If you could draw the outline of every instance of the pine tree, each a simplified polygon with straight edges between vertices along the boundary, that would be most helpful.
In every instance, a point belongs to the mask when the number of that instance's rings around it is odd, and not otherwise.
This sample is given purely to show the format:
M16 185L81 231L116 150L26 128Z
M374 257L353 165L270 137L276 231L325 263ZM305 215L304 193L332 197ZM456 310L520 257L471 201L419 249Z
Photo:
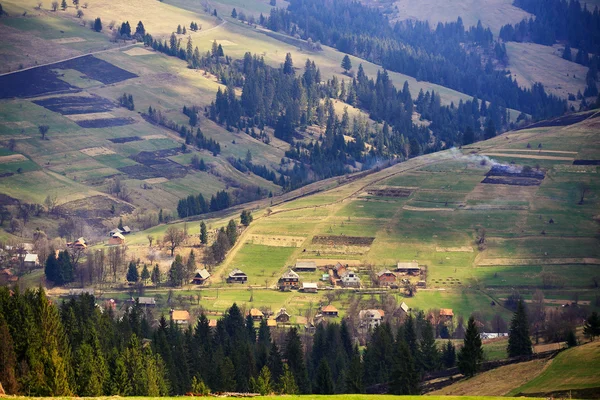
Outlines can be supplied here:
M346 377L346 388L348 393L364 393L363 376L363 367L361 359L360 352L358 346L355 346L353 350L352 356Z
M480 336L473 316L468 319L468 324L463 343L463 346L460 350L458 356L458 365L459 369L465 376L470 377L474 375L478 371L480 362L483 360L483 350Z
M283 67L283 73L287 75L294 75L294 70L292 58L291 53L287 53Z
M186 281L190 281L195 272L197 268L195 254L193 250L191 250L186 264L185 275L185 279Z
M250 211L248 210L243 210L240 216L241 220L241 224L248 227L253 220L253 218Z
M203 244L207 244L208 240L207 227L203 220L200 224L200 242Z
M314 394L333 394L334 392L333 381L331 371L329 364L325 358L322 358L320 362L316 372L315 383L313 390Z
M347 73L352 67L351 61L348 55L346 54L343 59L341 63L341 66L344 70Z
M46 279L56 284L59 279L60 273L57 259L55 254L51 252L48 256L45 264L45 268L44 272L45 272Z
M261 370L257 379L251 378L251 387L254 392L258 393L263 396L267 396L273 392L271 377L271 373L268 367L264 366Z
M146 264L144 264L143 269L141 274L141 278L145 285L147 282L150 278L150 273Z
M151 276L151 280L154 285L157 285L161 283L161 273L158 264L156 264L153 269L152 272Z
M118 227L118 229L122 231L123 229L123 221L121 217L119 220Z
M494 122L491 118L488 118L485 128L484 133L484 139L490 139L496 136L496 128Z
M412 355L406 342L400 337L397 341L394 351L394 362L391 375L392 377L389 392L395 395L412 395L419 394L419 378Z
M282 361L280 352L277 344L273 341L270 346L267 364L272 375L272 379L277 382L280 382L284 371L284 365ZM260 331L259 333L259 341L260 339Z
M456 350L454 344L449 339L446 344L443 348L442 358L442 362L445 368L451 368L455 366L456 362Z
M230 220L227 226L226 231L227 236L229 240L231 246L232 246L236 243L237 239L237 226L234 220Z
M131 261L128 266L128 270L126 276L127 281L131 283L136 283L139 279L139 274L135 262Z
M287 359L287 363L301 394L306 394L310 393L310 384L306 367L304 360L302 346L298 332L296 328L292 328L288 331L287 338L285 357Z
M235 8L233 8L231 15L232 18L236 19L237 17L237 12Z
M85 343L80 346L75 355L74 366L76 383L77 385L77 394L80 396L84 396L88 397L99 396L103 394L103 383L102 371L95 366L97 361L92 348L89 344Z
M300 391L297 385L293 374L290 370L287 364L283 364L283 371L282 376L280 380L279 386L279 390L278 390L280 394L286 394L291 395L298 394Z
M508 357L527 356L533 354L531 339L529 333L529 326L525 309L523 302L519 300L516 310L511 321L509 332L509 337L507 349Z
M0 313L0 383L7 394L17 394L19 390L19 387L16 374L17 360L13 344L13 340L10 334L8 326L2 313Z
M94 21L94 30L97 32L101 32L102 30L102 23L100 18L98 16Z
M572 55L571 46L567 43L565 46L562 56L563 59L570 61L572 61Z
M585 322L583 332L586 337L590 338L591 341L594 341L596 337L600 336L600 318L597 312L593 312L588 318Z
M175 259L171 265L169 272L169 283L173 286L182 286L184 279L184 272L185 266L184 268L182 257L178 254Z
M437 370L439 368L440 360L440 355L435 342L433 327L429 321L425 321L421 334L421 339L419 342L419 355L418 360L420 363L422 370L429 372Z
M67 7L67 3L66 0L62 0L61 4L61 8L64 12L65 11Z

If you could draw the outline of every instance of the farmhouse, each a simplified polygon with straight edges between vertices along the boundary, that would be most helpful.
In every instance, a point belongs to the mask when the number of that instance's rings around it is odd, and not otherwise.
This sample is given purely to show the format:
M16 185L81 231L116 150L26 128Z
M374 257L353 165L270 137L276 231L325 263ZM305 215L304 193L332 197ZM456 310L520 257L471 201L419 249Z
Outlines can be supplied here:
M321 314L325 317L338 317L338 312L337 308L331 305L326 305L328 306L323 307L321 311Z
M339 262L337 262L334 267L333 270L334 270L337 277L341 278L344 274L346 272L347 266L345 266Z
M120 233L119 232L115 232L109 239L108 244L111 245L120 245L124 244L124 240L125 240L124 236Z
M400 273L411 275L417 275L420 273L420 269L417 262L398 262L397 265L396 271Z
M395 285L397 279L396 275L392 272L388 270L380 271L377 275L379 286L388 286Z
M284 273L281 277L278 282L278 287L279 285L280 290L284 291L292 289L297 289L299 285L299 275L291 269Z
M201 285L205 283L209 278L210 277L210 273L205 269L199 269L195 271L195 275L192 281L193 284Z
M170 312L171 320L177 325L185 325L189 324L190 319L190 315L188 311L186 310L173 310L173 308Z
M26 268L33 269L38 267L39 266L39 262L38 255L36 254L26 254L24 258L24 267Z
M298 272L313 272L317 270L316 262L312 261L297 261L294 270Z
M248 279L248 276L242 271L236 268L230 272L227 278L227 283L246 283Z
M346 287L360 287L361 283L360 277L354 272L352 271L345 271L341 278L342 285Z
M360 310L359 315L360 324L359 326L365 330L371 330L380 324L383 320L384 314L385 314L383 310L373 309L368 309L366 310Z
M252 308L249 312L249 314L254 321L260 321L264 318L264 314L258 309L256 308Z
M122 234L124 232L121 229L117 228L114 229L110 231L109 230L108 236L111 237L116 233Z
M302 287L302 291L305 293L317 293L318 289L317 283L312 283L304 282Z
M275 321L278 323L289 323L290 319L290 315L287 313L285 308L281 308L275 317Z
M452 309L448 309L442 308L441 310L440 308L439 316L442 321L452 321L453 317L453 311Z

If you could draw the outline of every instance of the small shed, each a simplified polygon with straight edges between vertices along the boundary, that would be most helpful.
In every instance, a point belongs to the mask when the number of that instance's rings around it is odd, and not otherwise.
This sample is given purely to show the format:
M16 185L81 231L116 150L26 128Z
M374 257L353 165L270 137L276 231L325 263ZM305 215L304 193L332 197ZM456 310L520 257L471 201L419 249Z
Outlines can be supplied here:
M126 235L127 234L131 233L131 230L129 226L124 226L122 230L122 234Z
M120 245L124 244L125 239L123 235L121 233L117 232L116 232L109 238L108 243L110 245Z
M211 276L207 269L199 269L195 271L195 275L192 281L193 284L201 285L205 283L210 277Z
M244 272L239 269L236 268L230 272L226 280L228 284L229 283L240 283L242 284L247 282L248 278L248 277Z
M272 328L278 327L277 326L277 321L274 319L267 319L266 321L267 327Z
M396 271L400 273L408 274L409 275L418 275L420 272L420 268L417 262L398 262L397 265Z
M317 293L318 289L318 287L317 283L304 282L302 288L303 292L308 293Z
M338 317L338 309L335 307L331 305L326 305L328 306L323 307L321 311L322 315L326 317Z
M316 271L317 267L315 261L297 261L294 270L298 272L312 272Z
M442 320L451 321L454 315L452 309L441 308L439 314L439 315Z
M137 300L139 304L140 305L146 307L152 307L156 306L156 302L154 297L138 297ZM133 298L132 297L130 301L135 302L135 299Z

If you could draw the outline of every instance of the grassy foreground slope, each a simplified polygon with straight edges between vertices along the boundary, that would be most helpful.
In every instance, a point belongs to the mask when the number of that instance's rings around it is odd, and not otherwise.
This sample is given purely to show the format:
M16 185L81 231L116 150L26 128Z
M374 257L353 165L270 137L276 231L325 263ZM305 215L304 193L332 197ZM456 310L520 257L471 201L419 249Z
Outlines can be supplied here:
M535 378L518 388L509 393L513 395L519 394L523 395L555 393L573 390L592 389L600 392L600 342L594 342L567 350L559 354L544 371Z

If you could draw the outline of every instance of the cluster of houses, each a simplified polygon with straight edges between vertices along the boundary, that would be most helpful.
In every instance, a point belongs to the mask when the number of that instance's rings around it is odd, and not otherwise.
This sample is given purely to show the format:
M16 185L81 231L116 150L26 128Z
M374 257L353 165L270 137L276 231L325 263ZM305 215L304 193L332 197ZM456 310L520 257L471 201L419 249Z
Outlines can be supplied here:
M3 266L0 270L0 285L14 284L19 280L18 276L13 272L13 268L22 271L30 271L40 267L40 263L38 255L34 251L33 245L29 243L22 243L15 246L7 245L0 249L0 261Z

